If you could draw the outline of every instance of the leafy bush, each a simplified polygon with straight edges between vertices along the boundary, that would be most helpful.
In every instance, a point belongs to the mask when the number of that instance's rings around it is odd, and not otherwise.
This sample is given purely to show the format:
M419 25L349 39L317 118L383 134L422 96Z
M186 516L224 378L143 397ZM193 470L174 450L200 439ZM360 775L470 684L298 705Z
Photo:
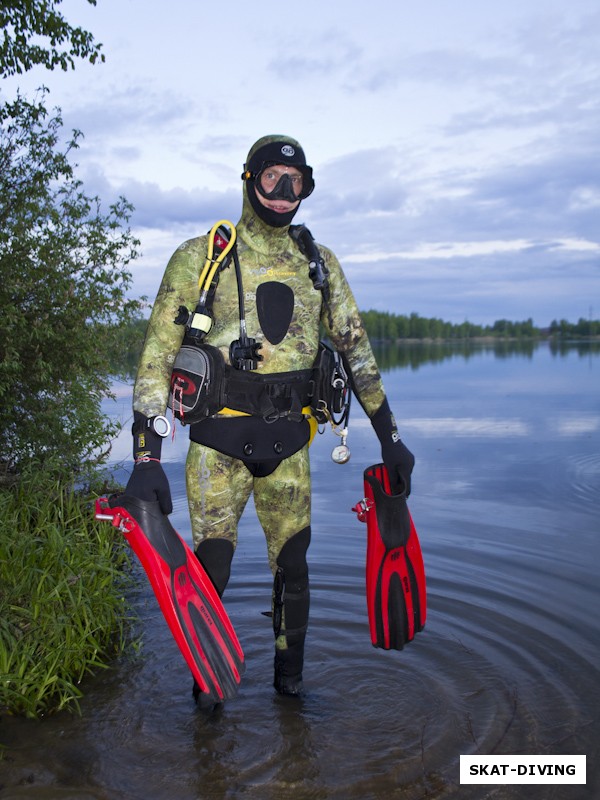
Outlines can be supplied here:
M94 521L90 499L73 491L66 490L56 481L29 473L12 487L0 489L0 708L31 717L68 707L75 707L82 694L79 684L85 675L103 667L111 657L121 652L127 643L130 611L125 595L130 583L130 556L124 537L110 525Z
M120 343L120 330L140 315L141 301L126 298L132 280L127 266L137 255L138 243L127 226L132 207L122 197L103 214L98 197L87 197L69 161L70 152L77 147L78 133L61 149L61 119L58 112L50 116L40 99L32 103L21 98L0 108L0 309L0 427L5 438L2 456L15 471L32 461L59 468L67 475L77 473L81 466L99 463L118 427L101 413L101 400L110 394L111 356Z

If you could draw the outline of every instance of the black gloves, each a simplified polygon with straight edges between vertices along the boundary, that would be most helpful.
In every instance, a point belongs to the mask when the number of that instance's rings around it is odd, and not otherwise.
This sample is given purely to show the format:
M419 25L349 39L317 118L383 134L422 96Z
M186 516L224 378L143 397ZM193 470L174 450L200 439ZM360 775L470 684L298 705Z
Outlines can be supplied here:
M382 450L382 459L388 471L393 493L400 493L405 492L408 498L411 488L411 475L415 461L414 456L403 443L399 436L395 421L386 398L380 408L371 419L371 423L380 442Z
M142 500L153 501L159 500L161 511L166 515L170 514L173 508L169 484L160 461L163 437L156 433L149 419L138 412L134 412L134 422L132 427L134 468L126 488L125 493Z

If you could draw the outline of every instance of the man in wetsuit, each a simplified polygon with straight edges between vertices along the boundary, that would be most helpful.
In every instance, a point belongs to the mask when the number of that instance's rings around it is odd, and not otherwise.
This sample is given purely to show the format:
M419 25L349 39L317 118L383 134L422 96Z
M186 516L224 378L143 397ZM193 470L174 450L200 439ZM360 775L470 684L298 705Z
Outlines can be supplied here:
M239 412L228 402L220 411L190 426L190 443L186 465L186 482L195 553L221 595L225 589L236 544L238 522L252 491L259 521L265 533L276 593L284 602L274 615L275 641L275 688L280 694L296 695L301 692L304 646L309 614L309 584L306 557L311 535L309 445L307 382L300 379L300 398L293 389L295 376L309 376L318 352L320 323L349 370L352 387L380 440L383 459L397 489L409 491L414 458L400 439L385 393L377 366L354 299L336 256L329 249L318 245L328 276L327 293L316 289L309 275L308 262L291 236L289 227L302 201L311 194L315 183L299 142L287 136L273 135L259 139L249 152L242 176L244 183L243 212L236 229L248 335L260 345L252 376L262 376L278 389L277 417ZM198 300L198 278L207 256L207 235L184 242L169 260L151 315L134 391L134 468L126 492L147 500L159 500L164 514L172 510L169 486L160 463L161 431L154 431L153 419L165 413L173 365L184 336L184 328L173 323L181 306L193 308ZM231 374L238 372L230 362L230 346L239 336L238 282L234 268L223 269L214 297L211 328L204 341L220 350ZM143 448L137 435L143 430ZM248 374L239 370L239 380Z

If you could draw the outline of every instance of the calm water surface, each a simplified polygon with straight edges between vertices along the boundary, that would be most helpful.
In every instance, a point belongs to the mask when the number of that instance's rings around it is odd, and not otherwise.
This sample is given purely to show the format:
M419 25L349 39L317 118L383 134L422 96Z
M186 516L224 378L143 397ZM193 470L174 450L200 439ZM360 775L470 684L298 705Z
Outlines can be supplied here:
M429 612L427 627L402 653L377 651L370 644L364 594L365 529L349 510L362 495L362 469L379 459L377 441L356 402L349 440L353 458L346 466L335 465L328 455L338 440L329 432L313 444L313 542L310 551L312 602L305 671L306 696L302 701L278 697L271 688L273 644L269 621L261 613L270 607L271 582L264 541L251 505L243 517L232 576L224 601L244 647L248 665L239 696L217 711L193 705L190 677L141 574L136 602L144 648L86 682L81 718L63 713L38 722L4 718L0 723L0 740L9 750L0 765L0 797L92 800L343 799L420 798L586 800L600 796L600 662L599 583L598 579L600 475L600 353L590 347L540 347L460 350L443 347L380 353L386 387L405 439L418 458L410 505L421 539L428 578ZM459 754L587 754L588 786L459 786ZM189 536L183 477L186 437L180 429L163 454L176 503L172 520L185 538ZM114 447L114 461L128 463L131 437L127 433ZM114 412L129 417L130 389L121 386Z

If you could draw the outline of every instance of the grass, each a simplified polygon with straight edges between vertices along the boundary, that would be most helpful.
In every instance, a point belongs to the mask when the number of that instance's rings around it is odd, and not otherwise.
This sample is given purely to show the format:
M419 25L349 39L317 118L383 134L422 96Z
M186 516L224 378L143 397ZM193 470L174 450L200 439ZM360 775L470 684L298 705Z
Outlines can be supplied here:
M0 711L34 717L64 709L77 710L84 676L106 666L128 643L130 611L126 595L130 580L130 557L123 535L106 522L96 522L93 517L92 499L63 486L58 479L29 476L21 479L16 486L0 488Z

